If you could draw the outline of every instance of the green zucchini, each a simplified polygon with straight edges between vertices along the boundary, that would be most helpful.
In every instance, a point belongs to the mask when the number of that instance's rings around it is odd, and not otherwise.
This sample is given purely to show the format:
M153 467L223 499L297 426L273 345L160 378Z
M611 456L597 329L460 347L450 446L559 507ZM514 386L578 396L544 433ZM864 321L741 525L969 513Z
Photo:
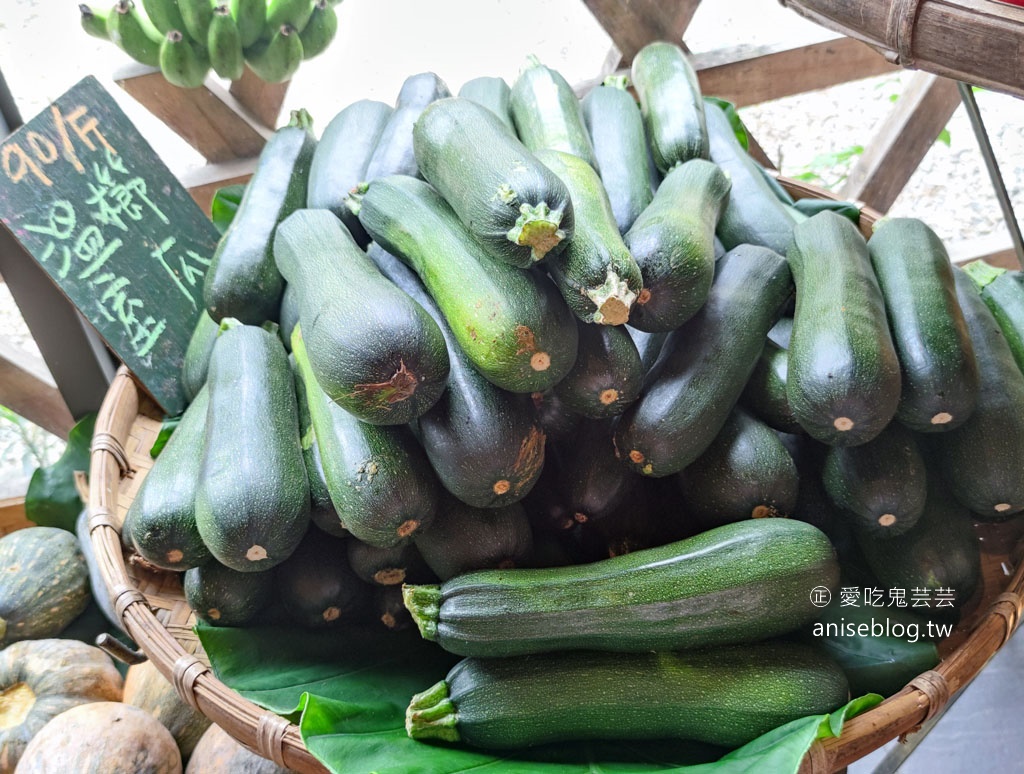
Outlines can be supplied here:
M274 232L278 223L295 210L305 206L308 173L316 142L311 130L311 120L307 112L299 110L293 113L290 123L277 131L262 150L256 170L246 189L233 220L219 242L205 277L204 302L211 317L218 322L227 317L233 317L247 324L258 325L267 320L277 321L284 282L275 264L272 249Z
M379 547L387 547L408 541L420 530L429 526L437 507L437 483L426 458L407 425L380 426L361 422L330 399L317 383L307 356L300 324L292 337L293 353L305 385L311 419L318 443L327 486L342 525L358 539Z
M648 374L657 361L669 332L659 332L651 333L634 328L628 324L624 327L629 333L640 355L643 373Z
M465 227L492 258L525 268L549 255L556 255L573 236L574 221L573 206L566 185L535 156L486 109L469 100L455 98L436 101L424 110L413 129L413 144L421 175L434 186L455 212Z
M181 377L183 390L189 401L193 401L206 382L209 364L219 329L218 325L205 310L201 310L196 325L190 338L184 358Z
M211 360L208 379L209 399L196 505L196 521L204 543L218 562L238 572L257 572L278 565L293 552L309 524L309 489L302 453L294 381L284 348L275 334L257 327L224 322ZM250 471L252 475L239 475L240 471Z
M639 266L643 280L643 288L630 314L630 325L650 332L674 330L695 314L707 298L715 268L714 231L729 196L730 180L716 165L702 159L693 159L677 166L668 172L649 206L641 213L624 237L624 242Z
M371 607L371 616L378 621L387 629L391 631L399 631L410 629L413 625L411 616L403 604L401 586L376 586L374 590L373 599Z
M291 335L299 320L299 294L296 287L290 284L286 283L281 302L279 313L279 335L287 351L290 352L290 341Z
M545 452L545 463L537 482L529 494L523 499L522 504L535 536L544 535L553 535L559 538L576 524L573 514L568 510L566 492L563 483L564 476L563 463L550 441Z
M508 659L466 659L458 663L440 683L413 697L406 714L407 733L414 739L437 739L491 749L516 749L547 742L582 740L682 738L735 748L790 721L835 710L849 699L849 686L843 672L831 659L809 646L780 642L683 653L640 653L627 655L606 653L558 653Z
M473 507L447 496L438 510L438 515L430 529L417 536L416 545L430 569L443 581L470 571L488 568L500 568L504 570L524 565L532 552L532 533L523 507L518 503L498 508L481 509Z
M867 442L879 434L895 415L901 392L900 366L888 327L884 301L872 268L866 243L851 221L833 212L824 211L795 226L792 245L787 254L796 287L796 306L788 359L787 392L790 405L801 426L816 439L831 445L855 445Z
M629 334L620 326L594 325L578 321L579 338L577 359L572 369L553 389L569 409L584 416L597 419L619 415L639 397L644 373L639 354Z
M572 88L558 72L545 66L535 57L531 56L511 88L510 110L518 136L526 147L535 152L544 149L555 150L570 154L582 159L595 170L597 165L591 140L587 132L579 102Z
M957 298L964 315L978 365L979 377L979 394L974 412L963 425L937 438L935 448L942 465L943 473L957 499L983 520L1001 521L1024 509L1024 467L1019 462L1024 459L1024 376L1018 368L998 324L971 280L963 270L954 267Z
M591 90L581 103L585 124L590 135L602 182L606 190L620 233L625 234L642 211L650 204L655 186L648 160L648 149L642 117L634 98L626 91L627 81L625 77L608 76L603 85Z
M730 177L731 187L729 199L720 219L716 233L727 250L741 244L755 244L765 246L784 255L791 241L795 222L783 203L776 197L757 164L740 144L726 115L716 104L706 104L705 108L710 145L710 158Z
M819 585L835 591L840 573L828 538L813 526L786 518L750 519L712 529L691 538L589 564L561 568L482 571L463 574L439 586L407 586L405 600L424 637L461 656L500 657L557 650L663 651L756 641L794 630L818 615L808 591Z
M634 506L632 495L642 479L617 461L612 443L612 422L605 420L584 420L573 436L564 444L558 446L561 463L558 467L558 484L566 511L577 524L584 524L607 517L628 501Z
M554 150L541 150L536 157L561 179L567 188L573 204L575 230L572 239L564 250L547 261L548 272L572 311L583 321L609 325L621 325L629 319L630 310L642 288L641 271L621 238L606 192L597 173L577 156Z
M797 468L788 451L771 428L739 409L734 409L719 433L700 457L676 476L686 511L707 528L751 518L789 516L795 509L799 482Z
M425 309L437 323L447 345L451 364L446 391L432 408L418 419L419 439L442 484L460 500L476 507L500 507L521 500L535 484L544 463L544 432L536 420L529 395L509 393L496 387L479 374L461 350L441 312L412 271L373 242L368 253L384 274Z
M676 165L695 158L709 159L709 143L704 106L696 73L686 54L675 43L655 42L644 46L634 57L631 69L631 76L638 95L653 157L659 171L664 175Z
M251 622L272 600L275 574L269 571L253 572L239 572L212 561L185 571L182 582L185 599L200 620L208 624L218 626L241 626Z
M347 556L347 544L351 540L342 540L311 530L290 558L276 570L275 587L282 606L294 623L306 629L318 629L348 624L361 618L368 609L372 593L371 587L360 579L351 568Z
M428 567L419 551L413 543L406 543L388 548L380 548L353 539L346 542L345 549L347 553L348 563L354 573L365 583L377 586L399 586L403 583L415 583L428 582L424 578L436 578Z
M858 529L881 538L901 534L914 527L924 511L927 488L927 477L924 460L911 431L896 422L891 424L870 442L853 447L830 447L824 456L823 483L828 494L834 503L854 515L853 524Z
M340 218L357 242L364 245L368 240L355 215L344 203L348 194L365 179L370 158L393 111L391 107L381 102L370 100L358 100L340 111L325 128L312 157L307 188L306 207L318 209L329 209Z
M571 314L550 284L514 267L491 260L482 251L445 201L426 183L404 176L394 176L373 182L363 200L359 218L367 231L385 250L403 259L415 270L444 315L460 347L481 374L497 386L513 392L533 392L547 389L566 375L576 358L577 334Z
M374 424L406 424L428 410L444 391L450 365L444 339L436 323L420 306L391 284L358 246L339 220L327 210L298 210L279 225L274 241L274 254L279 269L289 284L296 285L303 338L315 379L331 399L360 420Z
M582 421L582 416L571 410L552 388L542 392L536 392L531 394L536 419L549 441L557 441L571 436Z
M195 501L199 482L201 453L205 433L209 390L202 389L186 410L178 426L136 493L125 518L124 529L139 554L152 564L168 570L181 571L208 562L212 556L201 538L196 522Z
M622 415L615 434L616 450L624 462L645 475L659 477L678 472L696 460L720 432L755 367L769 332L794 288L786 260L764 247L740 246L721 259L707 302L693 318L668 336L656 366L648 376L642 397Z
M917 432L949 431L962 424L974 409L978 391L978 371L962 311L957 303L951 264L945 249L936 234L922 221L911 218L884 219L867 243L872 265L884 298L886 311L901 368L902 391L896 418Z
M486 108L496 115L512 134L515 135L515 127L512 120L510 107L511 93L510 88L503 78L482 76L472 79L463 84L457 95L460 99L467 99Z
M989 265L982 261L974 261L963 268L978 285L983 299L998 323L1001 330L1019 368L1024 372L1024 275L1019 271L1006 271Z
M800 434L804 432L793 413L787 395L788 351L770 338L768 338L752 374L743 391L740 401L752 414L772 428L781 432Z

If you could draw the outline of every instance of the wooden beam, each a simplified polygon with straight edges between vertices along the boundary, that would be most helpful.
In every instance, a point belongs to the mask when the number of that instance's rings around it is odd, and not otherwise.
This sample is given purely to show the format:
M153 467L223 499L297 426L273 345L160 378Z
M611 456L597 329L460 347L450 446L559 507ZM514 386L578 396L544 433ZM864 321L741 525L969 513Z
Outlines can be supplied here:
M610 72L620 65L629 65L639 50L649 43L661 40L680 43L684 33L702 0L675 0L671 3L657 0L584 0L585 4L613 41L614 50L608 54L605 65Z
M975 261L982 260L992 265L1010 270L1021 270L1021 265L1015 252L1010 237L1004 232L993 234L948 244L947 248L951 262L961 266Z
M212 199L218 189L230 185L248 182L255 170L259 158L249 158L203 166L179 176L179 180L189 192L194 200L206 214L210 216Z
M277 127L280 110L290 82L275 84L267 83L254 74L247 65L241 78L231 83L229 91L263 126L272 129Z
M42 359L16 346L4 337L0 336L0 403L21 416L59 437L66 439L74 421L70 412Z
M880 211L889 210L961 102L955 81L928 73L920 72L915 74L876 134L865 146L866 150L853 167L841 193L844 197L864 201Z
M32 522L29 522L25 516L24 497L9 497L0 499L0 537L20 529L35 526Z
M126 91L198 151L208 162L215 163L258 155L272 132L238 100L211 78L201 87L193 89L182 89L167 82L158 70L130 64L114 75L114 80Z

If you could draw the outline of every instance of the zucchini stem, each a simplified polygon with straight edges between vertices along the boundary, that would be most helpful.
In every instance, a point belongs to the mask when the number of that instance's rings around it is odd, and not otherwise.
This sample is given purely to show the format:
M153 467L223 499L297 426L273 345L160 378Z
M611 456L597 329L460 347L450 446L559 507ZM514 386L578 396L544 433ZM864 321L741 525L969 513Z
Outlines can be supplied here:
M402 589L403 601L406 607L410 612L423 638L430 641L436 641L441 595L440 585L403 585Z
M551 210L544 201L534 206L524 203L520 206L520 215L513 228L507 232L507 238L515 244L531 246L531 257L533 261L539 261L566 237L565 232L559 228L563 215L562 210Z
M626 280L621 279L609 265L606 281L598 287L584 290L585 294L594 304L597 308L593 315L593 322L598 324L615 325L622 325L628 320L630 308L638 296L629 286Z
M458 714L449 696L449 689L446 681L442 680L424 691L413 696L406 712L406 729L409 737L415 739L437 739L449 742L460 742L460 736L457 729Z
M970 263L963 267L965 272L976 285L979 291L983 289L1007 270L994 266L980 260Z

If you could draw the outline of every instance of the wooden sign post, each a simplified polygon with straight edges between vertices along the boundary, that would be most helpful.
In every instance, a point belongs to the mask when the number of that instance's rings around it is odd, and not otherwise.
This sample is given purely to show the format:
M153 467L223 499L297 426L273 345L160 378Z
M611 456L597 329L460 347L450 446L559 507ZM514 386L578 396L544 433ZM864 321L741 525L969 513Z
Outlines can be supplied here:
M96 79L90 75L0 145L0 221L69 298L169 415L181 412L187 403L179 381L184 354L202 307L202 283L220 235L215 228Z

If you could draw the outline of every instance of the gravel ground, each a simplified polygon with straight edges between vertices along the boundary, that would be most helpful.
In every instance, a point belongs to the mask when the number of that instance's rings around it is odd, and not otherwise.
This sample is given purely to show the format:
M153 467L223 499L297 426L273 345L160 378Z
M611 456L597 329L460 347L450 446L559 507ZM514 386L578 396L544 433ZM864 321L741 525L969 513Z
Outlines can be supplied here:
M341 107L364 96L391 102L406 74L433 69L455 90L466 80L479 74L500 75L511 82L528 54L534 54L576 83L598 72L610 40L579 0L438 0L427 5L420 0L347 0L339 7L340 35L326 55L305 64L291 86L284 108L308 107L321 129ZM127 61L111 44L89 38L80 31L75 4L42 0L0 0L0 65L26 119L33 116L88 72L96 74L162 157L178 172L203 163L198 155L113 84L110 75ZM838 189L856 154L849 149L866 145L902 90L909 73L861 81L741 110L742 118L785 175L813 174L825 185ZM959 109L948 126L948 145L937 142L889 212L922 217L945 239L952 242L999 232L1004 225L964 111ZM744 44L763 44L820 34L813 25L769 0L717 0L701 5L687 34L686 43L696 52ZM988 92L977 94L1012 197L1024 209L1024 101ZM35 464L32 447L47 461L59 453L62 443L35 428L0 418L0 497L25 490L26 474ZM33 344L6 288L0 284L0 334L31 350Z

